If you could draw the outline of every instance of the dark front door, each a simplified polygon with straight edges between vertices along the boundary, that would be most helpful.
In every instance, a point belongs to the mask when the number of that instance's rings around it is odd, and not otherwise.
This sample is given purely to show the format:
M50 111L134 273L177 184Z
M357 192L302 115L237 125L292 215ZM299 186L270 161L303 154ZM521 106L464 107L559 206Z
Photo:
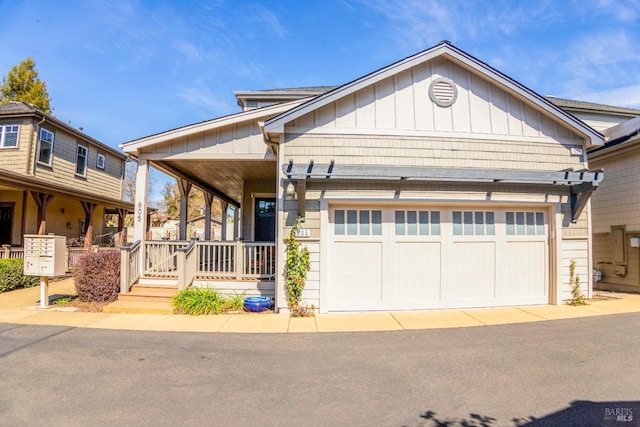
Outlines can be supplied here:
M255 203L255 233L254 240L260 242L275 242L275 231L276 205L275 198L256 198Z
M0 244L11 244L12 226L13 207L0 206Z

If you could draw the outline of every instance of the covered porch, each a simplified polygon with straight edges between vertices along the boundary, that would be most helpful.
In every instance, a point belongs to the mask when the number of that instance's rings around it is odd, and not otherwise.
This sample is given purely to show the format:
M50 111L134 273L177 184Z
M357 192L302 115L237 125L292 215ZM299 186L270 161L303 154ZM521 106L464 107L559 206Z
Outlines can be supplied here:
M275 297L277 269L277 210L276 185L278 174L276 151L264 142L259 120L274 114L269 108L259 112L246 112L192 125L122 144L124 151L138 160L134 214L134 243L122 249L121 282L121 296L131 293L137 286L165 287L179 290L194 286L215 288L224 293L234 292ZM177 240L149 240L146 219L150 166L176 179L180 194L179 230ZM200 239L187 235L189 194L196 189L204 192L204 236ZM213 201L219 202L222 208L220 240L214 240L211 231Z

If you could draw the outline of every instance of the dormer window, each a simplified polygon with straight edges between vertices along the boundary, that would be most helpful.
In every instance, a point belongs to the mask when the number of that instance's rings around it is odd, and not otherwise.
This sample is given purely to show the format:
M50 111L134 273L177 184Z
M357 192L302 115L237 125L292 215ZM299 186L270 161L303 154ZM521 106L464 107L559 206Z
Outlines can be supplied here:
M0 128L0 148L13 148L17 147L19 129L19 125L2 125Z

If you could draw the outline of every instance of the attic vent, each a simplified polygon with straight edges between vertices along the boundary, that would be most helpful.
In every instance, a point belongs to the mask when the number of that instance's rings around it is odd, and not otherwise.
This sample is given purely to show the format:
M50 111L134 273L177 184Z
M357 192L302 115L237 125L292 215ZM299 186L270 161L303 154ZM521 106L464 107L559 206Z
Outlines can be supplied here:
M452 105L457 100L457 89L455 85L451 80L444 78L436 78L431 84L429 88L429 96L433 102L442 107L447 107Z

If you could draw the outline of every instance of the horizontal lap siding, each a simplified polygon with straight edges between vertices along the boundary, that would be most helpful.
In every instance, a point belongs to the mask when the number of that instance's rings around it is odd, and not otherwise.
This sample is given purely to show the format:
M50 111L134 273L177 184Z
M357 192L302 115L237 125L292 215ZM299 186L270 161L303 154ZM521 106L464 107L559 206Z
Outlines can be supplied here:
M568 147L551 140L544 142L506 141L412 137L336 135L332 136L314 135L288 135L288 140L285 146L285 163L292 161L296 164L308 164L311 159L317 164L326 164L333 160L336 164L357 165L412 166L499 169L513 169L555 171L571 167L578 169L582 167L580 156L570 157Z
M14 148L0 148L0 168L21 174L25 174L30 173L31 169L29 163L29 149L32 136L32 122L29 120L0 120L0 125L19 125L18 146Z
M54 153L51 167L44 165L37 164L35 177L68 188L94 193L103 196L120 199L121 195L123 160L102 150L98 151L106 156L106 166L104 171L96 168L98 147L82 142L78 144L89 148L86 177L75 176L77 140L69 135L61 131L56 131L54 139ZM50 131L52 129L44 128Z
M626 276L619 276L614 273L616 266L612 261L613 246L611 233L596 233L593 237L593 254L594 268L601 271L602 279L600 284L594 282L594 286L602 286L614 290L640 291L640 248L631 248L629 242L632 237L640 237L640 233L627 233L625 237L626 262L627 272Z
M582 239L566 239L562 240L560 245L561 253L561 263L560 267L561 281L559 288L559 298L562 300L567 300L572 298L570 282L570 266L572 259L576 264L575 274L580 277L580 288L584 295L589 295L589 284L591 272L589 266L589 243L587 238Z
M604 233L609 232L612 226L625 225L628 231L640 231L640 189L640 154L627 154L604 160L590 160L590 168L602 168L605 172L605 178L592 197L593 233Z

